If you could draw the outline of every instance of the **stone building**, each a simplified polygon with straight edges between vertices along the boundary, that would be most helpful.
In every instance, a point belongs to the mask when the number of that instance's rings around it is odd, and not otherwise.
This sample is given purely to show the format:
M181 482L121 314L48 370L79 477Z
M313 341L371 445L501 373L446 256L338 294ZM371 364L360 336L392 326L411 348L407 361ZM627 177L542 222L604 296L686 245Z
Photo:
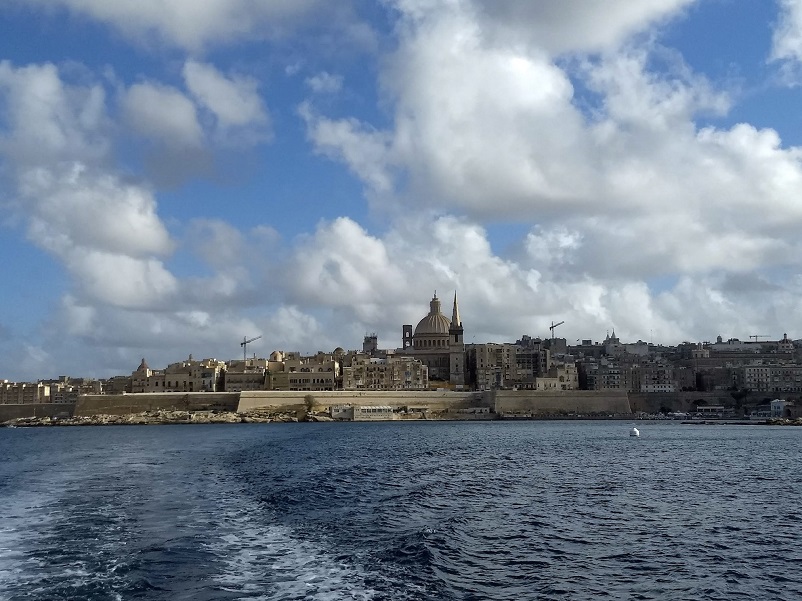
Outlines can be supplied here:
M483 343L469 345L468 357L470 380L476 390L485 390L509 388L513 388L519 380L518 366L516 361L518 346L514 344L504 343ZM530 371L527 375L534 384L534 376Z
M452 385L461 386L465 384L465 351L463 326L460 318L456 292L454 296L451 321L441 311L441 302L435 294L430 302L430 312L420 320L414 330L411 325L403 325L402 330L402 347L399 354L417 359L427 367L429 380L449 381Z
M219 391L222 386L222 377L225 366L224 362L213 359L205 359L201 361L194 361L191 354L187 360L171 364L165 370L157 370L151 369L143 358L137 370L132 373L131 392L135 393L154 392L212 392Z
M242 360L229 361L225 369L223 389L227 392L237 392L263 390L268 389L268 372L270 361L266 359L261 359L253 357Z
M26 382L22 383L18 383L6 381L0 381L0 404L19 404L50 403L50 387L40 382L34 383Z
M353 357L350 365L343 368L343 390L425 390L429 386L427 366L417 359L401 356L389 356L385 358L374 358L364 354L360 354Z
M283 371L287 374L288 390L315 391L331 391L338 388L341 368L339 360L333 355L322 353L308 357L293 357L285 358L283 362ZM275 380L271 387L279 390ZM275 371L271 366L270 372L272 377Z
M779 364L758 363L744 366L740 378L743 387L756 392L792 392L797 393L802 392L802 365L792 364Z
M638 371L640 378L640 384L639 391L644 393L665 392L675 392L678 388L675 370L674 366L667 361L642 361Z

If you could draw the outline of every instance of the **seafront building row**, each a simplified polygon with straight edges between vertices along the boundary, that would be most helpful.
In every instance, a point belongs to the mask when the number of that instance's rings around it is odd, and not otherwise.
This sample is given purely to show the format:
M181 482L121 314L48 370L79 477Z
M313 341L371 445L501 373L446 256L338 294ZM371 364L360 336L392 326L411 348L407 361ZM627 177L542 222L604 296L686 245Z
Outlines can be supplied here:
M445 389L460 390L527 390L547 392L578 390L613 390L640 393L672 393L680 391L745 391L778 394L802 393L802 366L800 345L785 335L778 341L745 341L718 338L715 343L686 343L671 347L642 342L622 343L613 331L601 342L582 340L570 345L564 338L541 339L523 335L517 342L465 344L456 293L453 300L451 320L443 314L436 293L430 302L430 309L413 330L411 325L402 326L401 347L380 350L376 334L365 336L362 349L349 351L340 348L306 357L297 352L274 351L267 359L255 357L229 361L190 358L153 370L144 358L133 373L102 380L80 379L65 377L25 384L0 380L0 404L73 403L82 394L108 394L162 392L325 391L381 391Z

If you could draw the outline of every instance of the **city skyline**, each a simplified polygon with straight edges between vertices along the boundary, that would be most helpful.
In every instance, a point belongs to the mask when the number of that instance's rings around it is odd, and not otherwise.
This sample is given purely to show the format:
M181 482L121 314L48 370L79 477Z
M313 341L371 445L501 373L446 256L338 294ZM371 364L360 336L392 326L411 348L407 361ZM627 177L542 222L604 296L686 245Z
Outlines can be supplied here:
M563 321L557 335L570 341L616 332L619 338L672 344L733 338L798 336L802 315L802 203L797 195L802 188L802 0L744 3L737 0L565 1L428 0L263 2L213 0L190 8L183 1L11 0L0 12L0 185L0 252L4 266L0 297L0 379L26 381L68 373L101 378L132 371L143 357L158 366L188 355L237 359L243 338L257 338L248 350L265 357L273 350L330 351L338 346L358 346L366 332L376 332L384 349L401 346L401 324L418 323L435 289L445 302L456 289L467 343L549 336L549 325Z

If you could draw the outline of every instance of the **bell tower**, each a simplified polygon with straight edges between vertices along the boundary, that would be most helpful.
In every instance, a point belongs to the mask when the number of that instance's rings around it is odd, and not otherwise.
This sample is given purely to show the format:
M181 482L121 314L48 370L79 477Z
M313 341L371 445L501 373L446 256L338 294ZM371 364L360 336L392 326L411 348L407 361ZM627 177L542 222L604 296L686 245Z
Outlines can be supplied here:
M461 386L465 384L465 360L464 333L462 323L459 314L457 295L455 290L451 323L449 329L449 348L450 370L450 382L454 385Z

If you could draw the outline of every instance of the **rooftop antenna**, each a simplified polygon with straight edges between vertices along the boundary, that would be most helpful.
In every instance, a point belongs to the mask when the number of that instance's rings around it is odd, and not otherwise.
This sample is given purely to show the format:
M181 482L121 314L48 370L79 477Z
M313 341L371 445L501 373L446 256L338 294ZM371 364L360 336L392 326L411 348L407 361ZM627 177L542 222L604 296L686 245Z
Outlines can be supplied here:
M247 336L243 338L243 340L240 344L243 348L243 360L246 361L247 359L246 354L247 356L247 345L252 342L263 337L260 335L249 339L248 340Z

